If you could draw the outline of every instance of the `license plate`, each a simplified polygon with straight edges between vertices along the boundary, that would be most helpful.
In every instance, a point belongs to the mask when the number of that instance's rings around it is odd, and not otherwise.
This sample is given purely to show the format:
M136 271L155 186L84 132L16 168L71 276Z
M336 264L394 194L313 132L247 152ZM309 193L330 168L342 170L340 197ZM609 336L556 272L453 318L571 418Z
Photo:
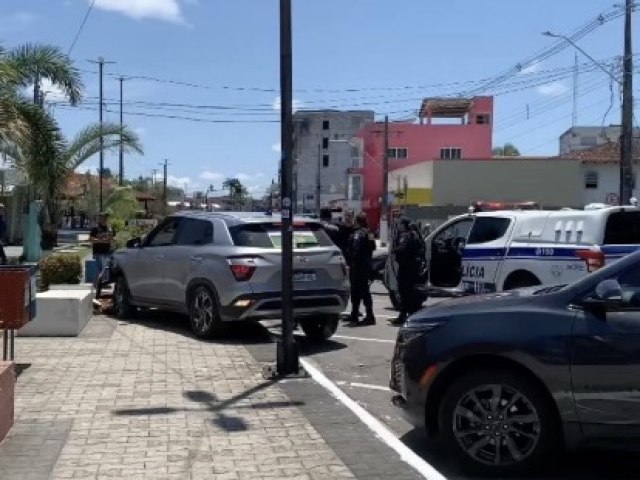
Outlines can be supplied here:
M316 281L316 273L312 272L296 272L293 276L293 281L296 282L311 282Z

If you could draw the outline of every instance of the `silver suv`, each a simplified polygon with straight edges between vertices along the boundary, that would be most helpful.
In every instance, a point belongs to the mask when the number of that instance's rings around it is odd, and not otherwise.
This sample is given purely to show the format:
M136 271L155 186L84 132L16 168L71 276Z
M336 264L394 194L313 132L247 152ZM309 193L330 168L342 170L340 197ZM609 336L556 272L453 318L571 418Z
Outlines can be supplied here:
M135 239L114 254L114 310L117 317L124 318L132 315L138 307L155 308L188 314L193 332L199 337L213 337L226 321L274 319L281 318L281 218L261 213L216 213L186 211L169 216L143 239ZM333 243L319 222L307 219L294 219L294 304L296 320L310 339L319 341L328 339L335 333L341 313L345 310L348 299L348 283L346 265L340 251Z

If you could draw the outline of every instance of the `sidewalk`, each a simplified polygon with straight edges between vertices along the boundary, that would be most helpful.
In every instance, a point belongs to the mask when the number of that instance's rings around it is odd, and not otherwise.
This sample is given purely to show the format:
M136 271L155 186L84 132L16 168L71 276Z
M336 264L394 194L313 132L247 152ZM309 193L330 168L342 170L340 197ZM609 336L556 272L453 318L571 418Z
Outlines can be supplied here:
M20 372L16 389L16 423L10 434L0 446L0 478L13 480L78 478L175 479L332 479L355 478L302 413L298 402L292 402L278 385L262 380L262 367L242 344L242 339L212 343L189 338L187 325L183 330L146 325L144 319L137 322L120 322L104 317L93 317L80 338L17 338L16 359Z

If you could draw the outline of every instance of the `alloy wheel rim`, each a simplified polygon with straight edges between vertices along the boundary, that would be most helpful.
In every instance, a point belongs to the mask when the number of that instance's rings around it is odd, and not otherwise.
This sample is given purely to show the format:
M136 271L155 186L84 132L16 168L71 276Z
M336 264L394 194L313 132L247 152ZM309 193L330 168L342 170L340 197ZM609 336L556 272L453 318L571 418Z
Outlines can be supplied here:
M204 332L208 330L213 322L213 303L210 295L205 291L202 290L197 293L194 301L193 314L193 320L196 327L199 332Z
M541 431L541 424L538 412L531 401L523 393L512 387L500 384L488 384L476 387L462 395L454 408L453 417L453 433L460 447L474 460L487 465L503 466L522 462L530 456L540 441Z

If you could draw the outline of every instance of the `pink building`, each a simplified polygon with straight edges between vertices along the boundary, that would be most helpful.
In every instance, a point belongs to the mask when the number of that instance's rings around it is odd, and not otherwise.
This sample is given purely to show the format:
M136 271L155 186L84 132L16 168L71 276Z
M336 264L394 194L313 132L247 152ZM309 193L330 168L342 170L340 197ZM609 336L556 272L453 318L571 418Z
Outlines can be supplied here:
M470 99L462 98L432 98L423 100L419 116L419 123L389 123L389 171L432 160L440 160L445 161L459 159L473 160L491 159L492 150L493 97L475 97ZM364 125L357 137L360 148L360 156L350 171L350 205L367 213L371 225L376 229L380 221L383 177L384 125L380 123ZM395 188L390 185L390 192Z

